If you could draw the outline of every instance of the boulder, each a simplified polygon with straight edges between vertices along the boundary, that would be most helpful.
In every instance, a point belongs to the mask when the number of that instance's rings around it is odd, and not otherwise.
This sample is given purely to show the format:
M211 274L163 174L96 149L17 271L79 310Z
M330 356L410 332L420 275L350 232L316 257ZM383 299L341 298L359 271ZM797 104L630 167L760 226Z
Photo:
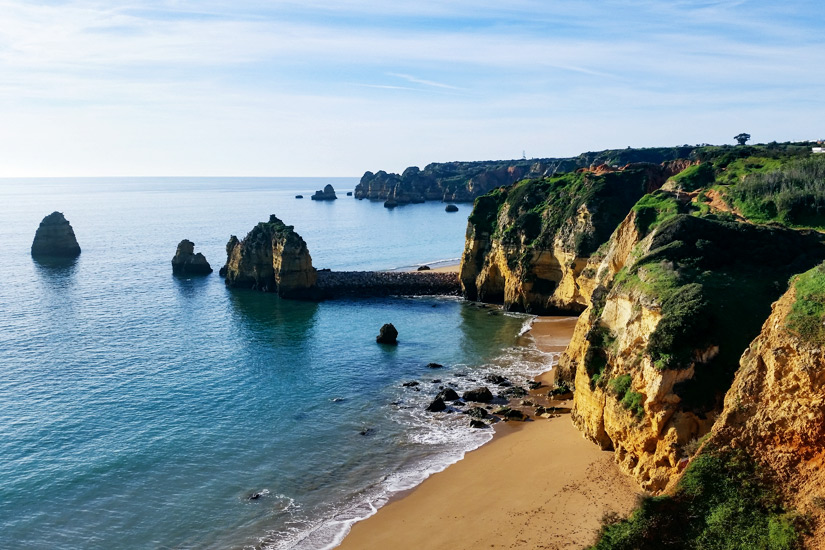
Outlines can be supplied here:
M430 267L426 265L422 265L417 268L417 271L428 271L432 269Z
M453 204L449 204L445 207L445 211L449 213L458 212L458 210L459 210L457 206Z
M390 198L385 201L383 205L386 208L392 209L398 206L398 202L394 199Z
M472 428L479 429L483 429L488 427L486 423L480 420L475 419L471 419L468 425Z
M402 383L403 388L404 387L416 387L420 385L421 384L417 381L409 381Z
M490 415L487 410L481 407L473 407L464 412L471 417L476 418L486 418Z
M493 399L493 395L487 387L481 387L470 390L463 393L462 397L465 401L482 402L489 402Z
M312 200L323 201L327 201L336 200L337 198L335 191L332 185L327 184L323 190L317 190L311 197Z
M437 394L437 398L441 398L444 401L455 401L459 400L459 395L451 388L446 388Z
M382 326L379 331L379 335L375 338L377 343L396 345L397 341L398 331L391 323L387 323Z
M443 411L447 408L445 402L439 397L437 397L427 406L425 410L429 412L439 412Z
M434 363L429 363L428 362L427 367L433 369L438 369L443 367L443 365L436 363L432 362Z
M511 382L506 378L500 375L496 374L491 374L486 376L485 376L484 380L490 383L495 384L501 386L510 386Z
M321 296L316 286L317 275L305 242L293 229L293 226L288 226L275 216L271 214L269 221L259 223L242 241L233 235L227 244L227 262L222 271L227 286L233 288L248 288L275 293L284 298L316 300Z
M212 273L213 270L202 253L194 254L194 243L184 238L178 245L175 255L171 260L173 273L177 275L206 275Z
M301 196L300 194L295 196L296 199L302 199L304 198L302 194Z
M346 196L353 196L353 192L351 191L350 191L346 193Z
M36 232L31 248L31 255L35 257L52 257L73 258L79 255L81 251L73 230L70 224L61 212L53 212L42 220Z

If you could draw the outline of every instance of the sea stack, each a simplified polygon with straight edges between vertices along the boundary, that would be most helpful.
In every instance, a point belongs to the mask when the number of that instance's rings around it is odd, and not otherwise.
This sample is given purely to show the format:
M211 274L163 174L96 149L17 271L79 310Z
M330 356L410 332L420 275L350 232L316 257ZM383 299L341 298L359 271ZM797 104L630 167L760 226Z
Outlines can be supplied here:
M171 260L173 273L177 275L209 275L213 270L202 253L194 254L194 243L184 238L178 245L175 255Z
M32 257L52 257L73 258L79 255L81 251L73 230L71 226L62 213L54 211L42 220L36 232L31 249Z
M317 271L312 265L312 260L304 240L293 230L293 226L286 225L273 214L267 222L261 222L252 229L242 241L232 235L227 245L227 263L221 270L221 274L225 276L226 285L233 288L248 288L277 293L281 298L304 299L314 300L320 297L316 287Z
M376 338L376 342L384 344L397 345L397 340L398 332L394 325L390 323L383 325L380 329L379 334Z
M328 184L321 190L317 190L314 195L311 196L311 200L326 201L336 200L337 198L335 191L332 185Z

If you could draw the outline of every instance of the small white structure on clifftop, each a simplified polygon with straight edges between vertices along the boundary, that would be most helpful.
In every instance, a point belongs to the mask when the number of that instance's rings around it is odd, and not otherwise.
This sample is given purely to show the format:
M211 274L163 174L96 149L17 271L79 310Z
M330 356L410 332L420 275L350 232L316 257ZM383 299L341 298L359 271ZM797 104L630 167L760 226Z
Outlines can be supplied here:
M825 147L813 147L812 149L812 153L817 154L821 153L825 153Z

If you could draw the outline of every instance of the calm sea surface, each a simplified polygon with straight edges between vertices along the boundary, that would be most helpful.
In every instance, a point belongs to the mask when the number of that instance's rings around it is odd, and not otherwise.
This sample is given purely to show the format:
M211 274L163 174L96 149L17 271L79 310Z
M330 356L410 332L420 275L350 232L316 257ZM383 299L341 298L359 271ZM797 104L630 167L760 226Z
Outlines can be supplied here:
M488 371L506 372L517 382L545 369L550 358L532 349L523 332L528 316L496 315L453 298L399 298L313 303L282 301L270 294L227 290L218 275L230 234L242 237L258 222L275 213L305 238L316 267L338 269L393 269L460 257L469 205L450 215L439 202L391 209L343 195L358 182L353 178L115 178L85 179L0 180L0 548L278 548L322 549L334 546L353 521L368 516L394 492L409 488L489 439L490 431L469 429L464 414L424 414L423 407L445 383L469 389ZM54 210L63 212L74 228L83 252L75 262L60 267L34 263L28 250L40 219ZM182 238L193 240L217 273L192 279L172 277L170 260ZM378 328L387 321L398 327L400 345L392 349L374 343ZM331 182L341 198L331 203L309 201L309 194ZM420 381L420 391L400 386L411 379ZM444 369L427 369L429 362L443 363Z

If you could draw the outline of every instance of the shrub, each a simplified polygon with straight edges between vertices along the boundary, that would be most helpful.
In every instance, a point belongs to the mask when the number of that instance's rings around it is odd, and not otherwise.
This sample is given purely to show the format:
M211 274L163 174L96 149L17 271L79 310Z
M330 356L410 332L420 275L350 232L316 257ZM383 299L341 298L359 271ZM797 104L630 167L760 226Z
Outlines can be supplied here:
M825 344L825 263L793 278L793 283L796 293L796 298L791 310L786 319L786 327L809 342L821 345Z

